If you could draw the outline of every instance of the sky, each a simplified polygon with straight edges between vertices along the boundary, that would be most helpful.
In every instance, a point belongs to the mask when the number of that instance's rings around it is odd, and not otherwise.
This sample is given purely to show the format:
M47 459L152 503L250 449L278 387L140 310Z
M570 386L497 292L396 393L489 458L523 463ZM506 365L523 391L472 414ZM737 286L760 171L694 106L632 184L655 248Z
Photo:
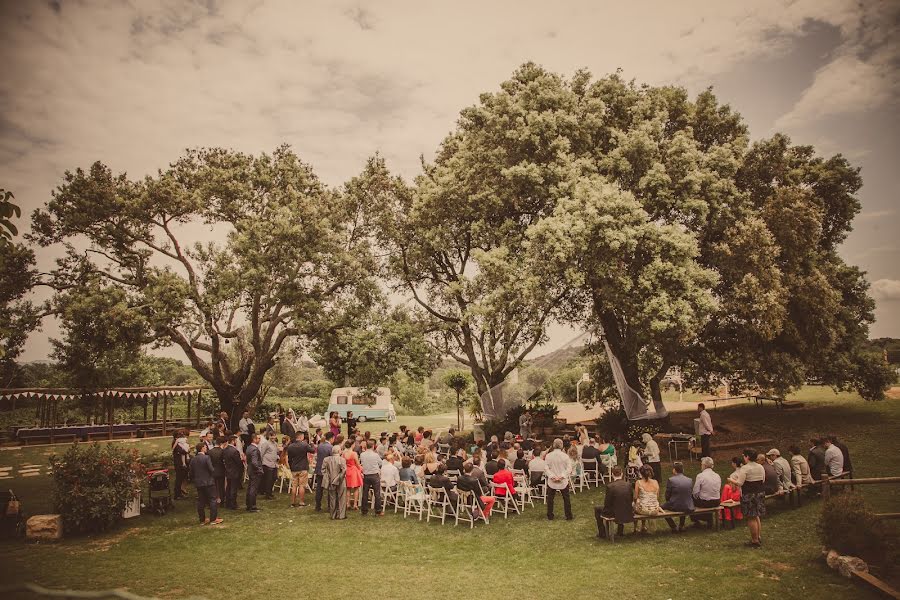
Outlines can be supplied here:
M862 211L841 251L846 260L865 269L877 307L872 337L900 336L900 181L895 176L900 139L897 111L900 85L900 3L816 0L737 2L423 2L265 1L125 2L0 0L0 187L13 191L25 215L44 204L65 171L100 161L134 179L168 166L189 147L222 146L248 152L270 151L286 141L329 185L337 186L359 172L368 156L380 151L394 171L410 179L420 171L420 156L430 159L463 108L477 102L479 93L496 90L522 62L533 61L567 76L584 67L599 77L621 68L625 76L650 85L678 84L694 95L711 85L718 97L744 116L755 140L784 131L797 143L813 144L822 155L842 153L863 170ZM23 360L45 359L58 328L50 321L29 339ZM567 327L553 326L545 351L561 346L577 334ZM49 267L57 251L39 250L39 266Z

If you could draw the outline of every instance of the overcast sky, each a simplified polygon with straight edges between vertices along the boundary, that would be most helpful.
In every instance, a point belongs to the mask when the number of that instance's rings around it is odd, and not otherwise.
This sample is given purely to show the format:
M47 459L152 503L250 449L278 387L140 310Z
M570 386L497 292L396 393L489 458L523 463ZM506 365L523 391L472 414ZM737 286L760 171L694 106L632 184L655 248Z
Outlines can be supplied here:
M463 107L475 103L480 92L496 90L520 63L530 60L567 75L584 66L599 76L621 67L627 77L651 84L680 84L694 94L708 86L746 118L754 140L783 130L796 142L814 144L822 154L842 153L863 169L862 212L842 250L845 259L866 269L878 307L872 335L900 337L900 181L896 178L899 138L897 113L900 84L900 3L813 1L784 2L443 2L153 2L21 1L0 2L0 130L0 186L13 191L26 214L43 204L66 170L100 161L135 178L153 172L176 159L187 146L225 146L248 152L270 151L283 142L290 143L328 185L338 185L360 171L367 157L380 150L393 170L409 178L418 172L420 154L429 159ZM45 359L56 328L51 323L29 340L24 359ZM567 342L574 333L557 326L548 349ZM45 267L54 256L44 253L38 259Z

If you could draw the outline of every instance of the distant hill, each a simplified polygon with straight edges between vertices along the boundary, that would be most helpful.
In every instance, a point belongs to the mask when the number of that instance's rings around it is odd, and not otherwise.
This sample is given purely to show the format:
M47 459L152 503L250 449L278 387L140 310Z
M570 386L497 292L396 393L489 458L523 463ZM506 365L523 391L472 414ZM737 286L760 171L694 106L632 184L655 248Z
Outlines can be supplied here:
M565 347L537 357L528 359L523 363L523 367L537 366L551 372L551 373L565 367L571 361L581 355L585 348L584 345L574 345Z

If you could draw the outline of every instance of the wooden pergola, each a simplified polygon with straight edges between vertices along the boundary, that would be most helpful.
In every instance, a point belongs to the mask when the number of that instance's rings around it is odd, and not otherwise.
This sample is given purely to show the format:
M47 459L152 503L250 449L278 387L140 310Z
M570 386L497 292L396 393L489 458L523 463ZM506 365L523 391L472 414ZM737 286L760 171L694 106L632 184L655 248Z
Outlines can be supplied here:
M191 422L191 407L196 391L195 412L196 425L200 420L200 406L203 386L161 386L159 387L120 387L101 390L85 390L66 388L0 388L0 400L11 400L14 411L16 399L36 399L40 402L39 409L40 426L49 428L51 443L53 439L53 433L57 420L59 402L74 397L83 398L87 397L101 398L106 408L109 430L109 439L113 438L114 412L117 399L136 398L144 400L144 421L147 422L148 401L153 400L153 422L157 422L157 406L159 399L163 400L162 421L162 434L167 435L168 400L180 397L187 397L187 422Z

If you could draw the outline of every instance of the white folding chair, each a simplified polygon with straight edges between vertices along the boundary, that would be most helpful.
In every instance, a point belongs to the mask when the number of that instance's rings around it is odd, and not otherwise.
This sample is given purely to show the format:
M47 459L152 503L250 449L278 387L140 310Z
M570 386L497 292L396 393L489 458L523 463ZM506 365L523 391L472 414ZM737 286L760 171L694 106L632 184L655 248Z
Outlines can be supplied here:
M458 497L455 515L455 525L457 525L462 521L470 524L470 529L473 528L476 520L476 513L480 511L475 494L470 491L458 491ZM485 520L487 523L487 518L485 515Z
M511 471L513 475L516 487L515 490L517 494L519 507L523 512L526 505L534 506L532 499L531 489L529 477L524 470L517 470L515 469Z
M493 510L500 510L506 519L508 514L511 508L516 514L521 514L515 498L515 490L510 490L507 484L497 484L492 481L490 482L491 494L496 500ZM496 492L501 488L506 488L506 493L501 495Z
M426 501L426 495L418 486L408 481L400 481L400 488L402 491L404 518L411 514L417 515L420 521L425 511Z
M382 482L381 486L382 502L382 510L385 511L389 504L393 504L395 513L397 512L398 502L398 494L399 486L392 489L388 487Z
M428 488L426 501L427 505L426 518L426 522L430 522L430 518L440 518L442 526L444 524L448 513L455 517L455 508L452 504L446 492L443 488Z
M592 484L596 487L599 486L600 480L599 467L597 459L581 459L582 467L582 471L585 482L589 488Z
M605 484L612 481L612 468L617 465L617 459L616 455L601 455L600 474L601 481Z
M292 492L293 480L292 474L289 468L285 465L279 465L277 472L278 479L276 484L273 485L273 490L277 485L278 493L284 493L284 484L287 483L288 494Z
M451 481L455 484L461 474L459 470L447 470L445 474Z
M443 444L437 443L437 453L439 458L443 458L445 461L449 457L450 449L450 444Z
M531 498L537 500L541 500L545 505L547 501L546 480L543 472L540 472L540 482L536 484L532 484L529 476L529 486L531 490Z

